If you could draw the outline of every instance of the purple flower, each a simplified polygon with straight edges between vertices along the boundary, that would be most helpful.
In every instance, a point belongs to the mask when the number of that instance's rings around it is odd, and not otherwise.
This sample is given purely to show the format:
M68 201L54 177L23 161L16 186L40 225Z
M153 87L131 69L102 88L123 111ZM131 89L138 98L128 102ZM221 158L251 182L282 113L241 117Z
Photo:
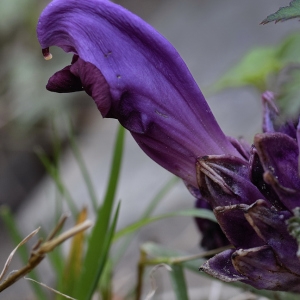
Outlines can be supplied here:
M47 89L58 92L70 92L83 90L93 98L103 117L116 118L132 135L144 152L160 165L180 177L193 186L197 186L195 167L197 157L209 154L231 154L239 156L239 154L224 135L214 118L201 92L185 64L175 49L167 40L141 19L120 6L105 0L54 0L43 11L38 22L37 33L45 57L49 58L49 46L56 46L74 54L71 65L66 67L52 76L48 82Z
M263 96L264 108L264 120L263 124L264 132L255 136L253 145L247 162L235 157L224 155L213 155L201 158L197 161L198 183L201 194L210 204L223 231L234 248L220 253L206 262L201 269L219 279L230 282L241 281L260 289L300 292L300 262L297 256L298 245L295 239L289 234L287 222L293 215L293 209L300 206L300 181L298 167L300 129L291 122L278 126L277 110L273 102L274 95L270 92L265 92Z
M263 133L256 136L252 147L241 141L225 137L214 118L202 94L180 56L168 41L142 20L121 7L106 0L54 0L44 10L39 20L37 33L45 58L50 58L49 46L58 46L67 52L74 53L71 64L53 75L48 82L47 88L52 91L61 92L84 91L92 97L103 117L116 118L123 126L129 130L139 145L151 158L162 166L183 179L190 190L198 199L198 206L203 207L205 201L212 208L225 235L234 248L223 252L210 259L201 269L223 281L241 281L259 288L300 292L300 263L296 254L298 246L294 238L288 233L286 222L292 215L292 209L300 205L300 181L298 173L299 140L300 132L292 123L277 125L276 111L272 101L273 94L269 92L264 94L264 114ZM227 240L223 237L218 241L214 241L209 247L225 244Z

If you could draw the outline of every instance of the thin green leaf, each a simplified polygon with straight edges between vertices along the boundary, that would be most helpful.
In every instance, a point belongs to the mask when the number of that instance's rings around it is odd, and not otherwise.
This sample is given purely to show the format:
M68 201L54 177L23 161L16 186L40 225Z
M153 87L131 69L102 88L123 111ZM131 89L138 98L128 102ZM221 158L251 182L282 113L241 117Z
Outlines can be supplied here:
M211 210L203 209L191 209L189 210L185 210L164 214L150 218L145 218L134 223L122 229L116 233L113 240L115 241L121 237L128 234L133 232L142 227L159 220L171 217L179 216L183 216L196 217L207 219L216 222L216 220L214 215Z
M144 212L141 217L141 219L146 218L147 218L151 215L158 204L167 194L173 188L175 184L179 182L181 180L177 177L173 176L157 193L154 197L150 202L148 206Z
M64 261L64 267L63 274L59 283L59 291L64 294L71 295L73 294L74 288L77 284L78 278L80 274L83 267L82 260L83 262L83 254L85 243L85 232L80 232L73 237L71 243L68 255ZM87 220L87 208L83 208L79 214L76 221L76 225L80 224ZM57 299L63 299L61 295L58 295Z
M53 164L51 162L49 159L41 149L39 149L36 151L40 160L43 164L47 171L54 181L58 190L64 197L75 220L79 212L74 201L71 195L64 184L61 178L58 168Z
M23 239L16 225L16 223L10 210L9 207L5 206L1 206L0 209L0 213L1 217L4 222L15 245L18 245L21 240ZM26 265L30 256L30 254L26 246L23 246L18 249L18 253L21 259L23 264ZM47 299L46 293L44 291L41 287L31 283L31 286L38 300L39 299ZM30 276L34 279L38 281L39 281L39 278L35 270L30 271Z
M148 243L144 243L141 247L141 251L142 250L148 255L155 258L158 257L168 257L166 258L181 256L183 255L183 253L179 251L172 249L170 249L165 246L160 245L152 242L146 242Z
M109 258L108 258L105 263L105 266L103 271L102 274L99 286L100 290L100 293L102 297L102 299L108 299L108 300L113 298L113 293L112 280L113 274L114 262Z
M282 7L277 11L269 16L260 23L262 24L266 24L273 21L276 23L280 21L284 21L295 18L299 18L300 16L300 0L294 0L290 2L289 6L283 7Z
M109 239L110 230L109 224L111 217L120 171L123 151L125 131L120 125L118 132L113 157L109 180L103 204L98 210L96 222L94 226L88 242L88 249L83 263L85 267L81 274L75 295L79 299L90 299L97 285L102 272L105 260L109 246L110 246Z
M71 148L72 150L79 167L83 178L87 188L94 211L97 211L98 207L98 202L94 187L93 186L92 181L88 172L87 168L85 164L82 156L76 142L74 138L74 135L71 124L70 126L69 135L69 139L71 144Z
M51 131L53 136L52 141L53 150L52 148L53 158L54 164L58 169L59 163L59 159L61 155L62 146L61 143L61 139L59 135L57 127L55 126L54 119L52 119L51 122Z
M183 269L181 265L171 265L172 271L173 272L169 272L170 274L171 281L175 295L177 300L188 300L188 298L187 287Z
M100 253L98 253L98 257L93 261L93 265L96 265L95 272L96 270L94 278L89 275L91 274L90 269L91 265L88 265L87 270L87 274L91 280L90 282L83 281L79 281L77 292L76 297L79 299L91 299L98 285L100 279L105 267L112 240L115 230L118 218L120 206L120 201L115 212L113 219L111 227L109 227L104 239L103 246Z
M166 195L175 185L175 184L179 182L179 178L174 176L157 192L157 193L151 201L147 207L139 220L140 221L144 219L149 217L155 209L159 203ZM125 252L126 252L126 250L129 246L133 237L133 235L127 235L125 239L122 243L118 248L113 260L114 264L118 264L117 263Z

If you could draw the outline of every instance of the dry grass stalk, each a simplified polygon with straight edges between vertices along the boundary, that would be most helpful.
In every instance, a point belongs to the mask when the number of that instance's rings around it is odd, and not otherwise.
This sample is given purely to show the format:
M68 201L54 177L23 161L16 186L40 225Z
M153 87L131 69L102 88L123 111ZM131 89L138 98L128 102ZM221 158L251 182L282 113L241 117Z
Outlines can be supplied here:
M47 253L51 251L66 240L83 231L87 229L92 226L92 222L89 220L84 221L84 222L74 226L70 229L56 237L55 238L55 234L61 229L64 224L66 220L67 216L63 216L57 225L51 233L47 238L45 242L40 241L33 247L27 264L22 268L9 274L7 278L4 281L0 282L0 292L1 292L13 284L17 281L22 278L37 266L44 258ZM29 240L33 236L37 233L39 229L37 229L30 234L24 239L20 243L11 253L8 258L1 273L0 281L4 276L8 268L14 254L18 248Z

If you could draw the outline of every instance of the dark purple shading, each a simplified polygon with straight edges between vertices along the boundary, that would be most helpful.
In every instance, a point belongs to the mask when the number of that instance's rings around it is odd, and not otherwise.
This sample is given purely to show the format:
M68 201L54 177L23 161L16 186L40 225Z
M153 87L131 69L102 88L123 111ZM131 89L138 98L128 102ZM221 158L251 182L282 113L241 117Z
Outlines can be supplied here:
M235 248L248 248L260 246L264 245L265 243L258 235L246 219L244 215L244 211L248 206L244 204L233 205L220 207L216 207L214 210L217 220L221 227L231 244L235 246Z
M273 290L295 292L300 292L300 287L299 283L300 279L298 275L292 273L283 266L281 264L277 259L275 254L270 246L264 246L260 247L243 250L245 249L236 250L232 255L232 262L237 272L242 274L249 279L243 282L250 284L256 288Z
M249 222L256 231L257 233L266 244L272 247L280 263L292 273L300 274L300 262L296 254L298 249L298 246L296 241L289 233L287 229L286 221L293 216L291 212L287 211L278 211L272 207L265 201L259 200L247 209L245 215Z
M266 182L264 178L264 170L259 158L259 157L255 148L253 147L251 151L249 162L249 174L251 182L255 185L268 201L274 206L278 209L281 210L286 209L284 205L281 202L277 194L271 185Z
M199 218L195 218L195 221L197 226L199 230L202 234L201 243L200 242L201 247L202 247L207 250L210 250L222 247L229 245L229 241L228 240L221 229L219 224L215 222L205 219ZM211 206L207 203L207 201L202 198L198 198L195 203L195 207L201 209L207 209L212 210Z
M236 270L233 266L231 259L232 254L236 251L234 249L230 249L222 252L216 255L203 264L200 268L200 270L206 272L206 273L211 275L216 278L226 282L231 282L242 281L247 280L247 276L245 276L238 272Z
M219 156L211 155L197 159L197 177L199 189L204 198L207 199L211 206L214 208L218 206L227 206L235 204L251 204L260 199L264 199L264 196L259 191L251 182L249 178L249 167L248 163L236 157L223 155Z
M264 170L265 171L264 180L275 190L283 205L291 210L295 207L299 205L299 200L296 199L300 191L300 180L298 174L298 158L299 152L297 143L293 138L281 133L268 133L266 134L259 134L255 136L254 143Z

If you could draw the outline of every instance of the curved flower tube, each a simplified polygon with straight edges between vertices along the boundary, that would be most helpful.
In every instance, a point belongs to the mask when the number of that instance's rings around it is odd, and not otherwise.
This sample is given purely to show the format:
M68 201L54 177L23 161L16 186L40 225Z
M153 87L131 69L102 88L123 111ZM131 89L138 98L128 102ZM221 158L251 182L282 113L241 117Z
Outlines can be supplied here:
M93 98L103 117L116 118L132 135L144 152L160 165L195 187L197 186L195 164L197 157L209 154L225 154L240 155L223 134L201 92L185 64L175 49L167 40L141 19L120 6L105 0L54 0L42 11L37 28L37 35L45 57L49 57L49 46L56 46L74 54L72 64L52 76L47 85L48 90L59 92L70 92L84 90Z

